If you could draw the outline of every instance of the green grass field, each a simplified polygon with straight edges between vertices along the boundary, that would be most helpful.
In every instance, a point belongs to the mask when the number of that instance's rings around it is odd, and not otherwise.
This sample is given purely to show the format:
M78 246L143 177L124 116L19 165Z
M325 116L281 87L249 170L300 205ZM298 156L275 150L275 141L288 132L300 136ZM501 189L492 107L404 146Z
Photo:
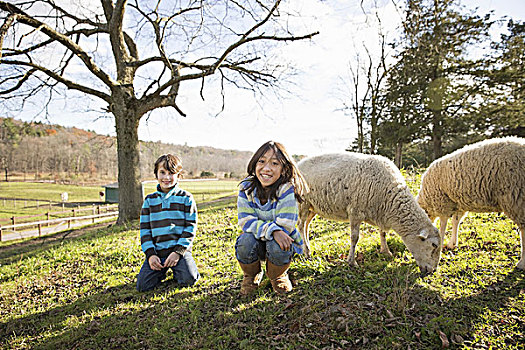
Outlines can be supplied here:
M513 269L520 257L520 243L517 227L502 214L469 214L462 226L457 250L444 250L438 272L421 279L416 264L398 236L392 232L387 237L394 258L387 258L379 253L380 246L377 228L363 224L357 257L360 267L352 268L344 261L350 241L347 224L315 218L310 229L313 254L310 259L296 258L290 270L295 289L285 297L272 293L267 278L254 297L241 298L238 293L242 276L235 258L234 241L240 230L236 225L236 208L232 204L218 209L200 210L198 233L193 252L203 278L192 288L177 288L171 276L156 290L145 293L135 292L135 277L143 260L137 223L127 227L115 226L19 243L0 243L0 346L5 349L331 349L525 349L525 272ZM417 175L410 187L417 188Z
M19 198L28 200L6 200L0 199L0 222L8 223L6 220L14 216L16 217L43 214L47 212L54 212L63 210L61 202L61 195L64 191L68 193L68 202L65 209L78 206L91 205L91 203L100 201L99 192L105 189L100 186L86 186L62 185L51 183L7 182L0 182L0 198ZM215 200L226 196L235 194L237 190L238 181L233 180L221 181L181 181L181 187L191 192L194 196L198 204ZM144 186L144 194L153 193L156 189L156 183L146 183Z

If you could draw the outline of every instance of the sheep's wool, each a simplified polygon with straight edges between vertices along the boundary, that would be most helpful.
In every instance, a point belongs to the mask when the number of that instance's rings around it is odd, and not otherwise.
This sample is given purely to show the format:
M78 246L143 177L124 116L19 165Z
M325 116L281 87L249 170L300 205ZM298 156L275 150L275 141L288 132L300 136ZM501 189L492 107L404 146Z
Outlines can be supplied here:
M433 162L422 176L422 183L418 198L419 203L432 218L444 215L448 217L457 212L494 212L503 211L518 224L525 225L525 139L514 137L493 139L472 144L443 157Z
M306 197L316 213L323 217L340 221L365 222L375 225L386 231L393 229L401 236L418 231L429 224L429 220L416 203L405 182L404 178L396 166L387 158L380 156L366 155L358 153L325 154L307 159L299 163L299 167L310 188L310 192Z

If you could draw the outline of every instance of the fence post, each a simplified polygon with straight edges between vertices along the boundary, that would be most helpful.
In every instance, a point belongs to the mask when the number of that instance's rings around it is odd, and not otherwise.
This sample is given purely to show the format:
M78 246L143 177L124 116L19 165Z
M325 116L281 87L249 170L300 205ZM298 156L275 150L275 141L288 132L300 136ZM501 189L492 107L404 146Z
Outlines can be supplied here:
M95 223L95 219L94 215L95 217L95 212L96 208L94 207L92 207L92 213L93 217L92 219L92 223Z
M67 220L68 224L68 229L72 228L71 227L71 220Z
M77 216L75 215L76 209L72 209L73 217Z
M0 243L2 240L2 227L0 224Z
M41 235L42 228L40 222L38 225L38 228L39 238Z
M50 214L48 211L46 214L47 218L47 222L48 220L47 224L48 228L50 226L49 222L50 218Z
M11 216L12 225L14 226L16 223L16 219L14 215L12 218ZM16 229L17 228L13 227L13 231L16 231Z

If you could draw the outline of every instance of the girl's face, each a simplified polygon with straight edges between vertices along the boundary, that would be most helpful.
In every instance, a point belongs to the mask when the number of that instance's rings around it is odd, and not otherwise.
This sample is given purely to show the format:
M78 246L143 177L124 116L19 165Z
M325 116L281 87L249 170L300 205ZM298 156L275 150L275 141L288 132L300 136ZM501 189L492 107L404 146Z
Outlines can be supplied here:
M257 178L260 182L263 187L266 188L270 186L276 182L280 178L282 171L282 165L276 156L273 150L269 149L264 155L260 157L256 164L255 173Z
M168 170L164 168L164 164L159 164L159 166L157 172L157 179L159 184L162 191L166 193L168 192L176 185L178 177L177 174L172 173Z

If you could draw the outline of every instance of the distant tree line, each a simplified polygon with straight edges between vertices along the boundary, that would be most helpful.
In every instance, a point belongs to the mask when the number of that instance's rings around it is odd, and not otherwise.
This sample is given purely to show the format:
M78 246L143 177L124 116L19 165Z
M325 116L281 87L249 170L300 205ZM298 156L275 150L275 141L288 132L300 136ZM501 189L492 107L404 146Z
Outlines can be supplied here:
M484 16L478 16L460 6L458 0L403 0L398 3L404 15L399 35L394 39L388 40L380 25L378 32L380 55L375 56L370 53L371 40L363 43L367 58L357 57L350 69L350 92L343 106L356 121L358 136L348 149L360 152L385 155L394 160L399 167L415 166L426 167L431 161L467 144L487 138L511 135L525 136L525 24L509 19L494 20L491 13ZM504 24L506 28L495 41L489 34L491 29Z
M65 181L78 181L82 179L116 181L118 171L116 143L115 138L76 128L68 128L56 125L50 125L38 122L32 123L24 122L10 118L0 118L0 164L2 168L8 175L13 174L25 175L27 180L46 178ZM188 178L199 177L204 174L208 177L212 175L230 178L239 178L245 174L246 165L252 153L233 150L225 150L208 147L192 147L185 145L175 145L158 142L140 142L140 168L143 179L154 179L152 166L157 158L163 153L173 153L179 155L183 161L184 171L184 176Z

